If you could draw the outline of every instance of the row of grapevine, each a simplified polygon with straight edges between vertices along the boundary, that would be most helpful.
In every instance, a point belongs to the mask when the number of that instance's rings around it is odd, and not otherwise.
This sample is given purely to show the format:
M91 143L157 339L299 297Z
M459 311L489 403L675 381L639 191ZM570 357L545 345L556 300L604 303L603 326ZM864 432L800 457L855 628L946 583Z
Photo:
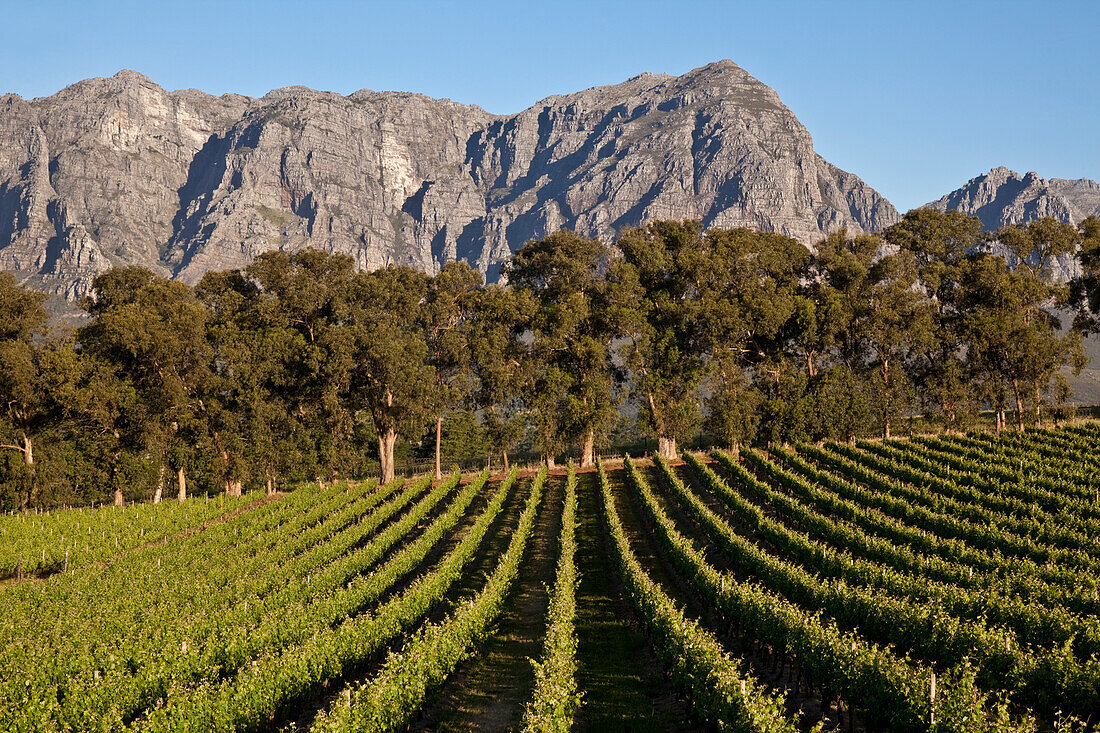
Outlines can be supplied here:
M773 732L798 731L798 725L784 710L780 699L748 673L743 663L730 656L715 637L695 622L688 619L672 600L648 575L631 548L617 511L609 480L603 466L599 465L598 470L605 514L612 541L615 560L630 598L654 642L661 660L668 668L676 685L685 692L699 715L719 730Z
M771 453L789 469L781 467L759 452L746 452L746 459L759 471L823 513L852 523L853 532L880 546L880 560L889 561L891 554L909 570L962 588L1020 598L1043 607L1064 610L1068 608L1091 614L1097 600L1086 588L1051 584L1027 572L1013 573L1014 562L997 554L986 554L956 538L946 538L912 526L861 503L860 498L876 492L829 471L793 451L774 446ZM912 567L915 561L924 567Z
M548 625L541 660L533 662L535 670L535 688L533 698L526 706L524 718L524 730L528 733L567 733L572 727L575 712L580 700L576 679L577 667L577 638L575 628L577 575L575 566L576 542L577 476L574 468L571 464L566 482L560 534L560 548L553 589L548 607Z
M821 612L842 627L943 668L974 664L977 684L988 690L1009 690L1015 702L1048 716L1060 709L1081 713L1100 707L1100 678L1096 664L1081 662L1063 646L1034 651L1029 644L1022 644L1011 629L991 627L982 617L960 618L947 613L941 603L892 593L840 581L828 581L805 568L773 557L762 548L740 536L665 467L661 466L674 495L685 509L719 545L740 570L808 611Z
M1006 707L994 704L986 711L986 697L978 693L965 665L946 677L952 682L940 681L940 697L970 703L960 710L956 704L936 713L930 687L933 670L904 661L885 648L871 644L855 633L841 631L835 623L812 614L754 584L738 582L735 576L719 574L704 558L702 552L676 528L638 472L631 466L627 471L660 540L676 566L743 639L756 641L790 657L815 683L839 695L860 710L865 723L875 729L898 731L926 731L934 718L942 731L1011 730L1032 730L1029 720L1017 726L1009 720Z
M126 721L155 702L170 697L170 691L212 679L231 679L242 667L263 654L269 654L298 640L323 624L335 623L358 610L385 591L385 587L373 586L361 581L362 574L399 541L404 540L420 520L451 492L458 479L457 474L425 497L403 517L358 550L335 557L346 541L347 530L332 535L295 560L311 559L306 567L319 572L312 576L299 575L288 577L275 593L251 596L219 612L212 610L208 616L181 630L180 643L162 647L155 664L144 665L138 674L124 677L114 686L90 683L95 692L70 690L70 698L88 714L90 699L98 699L108 706L112 714ZM350 528L358 536L368 536L425 487L426 481L412 486Z
M953 666L969 659L1000 678L1014 670L1022 655L1012 632L991 628L980 621L960 620L945 614L937 603L924 600L894 597L878 590L822 577L803 566L775 557L764 547L739 534L692 491L662 459L657 465L676 502L693 519L732 562L735 569L743 575L755 578L765 587L809 611L822 613L847 630L858 631L867 638L911 653L924 660Z
M1059 650L1073 662L1071 669L1078 669L1071 642L1090 646L1095 637L1096 619L1081 619L1061 609L1048 609L1031 605L992 590L972 590L922 577L919 572L919 557L900 546L895 548L898 558L907 558L905 573L889 563L871 563L853 555L852 548L859 548L860 536L844 524L810 512L785 494L775 491L726 455L718 453L715 457L741 488L746 489L762 504L781 507L791 512L801 526L812 530L814 537L792 530L768 517L753 503L734 491L708 467L692 456L687 457L713 493L759 533L760 537L774 548L824 577L835 577L846 582L879 590L898 598L934 601L948 616L1002 625L1014 633L1020 644L1037 644ZM828 546L815 538L831 536L836 545Z
M991 481L993 492L1012 495L1052 512L1073 516L1075 521L1100 519L1100 506L1095 487L1097 471L1088 441L1081 436L1066 443L1058 441L1056 447L1047 445L1041 434L1020 436L1013 434L993 443L968 436L917 437L909 441L905 447L910 451L918 452L957 470L977 473Z
M90 567L73 575L52 577L37 587L22 585L9 590L0 600L5 608L0 620L11 636L33 642L6 646L0 656L0 669L5 670L0 687L0 706L20 708L26 702L37 704L45 698L63 699L67 696L57 686L81 677L100 678L111 668L124 668L124 675L133 666L132 647L124 642L148 633L147 624L125 623L130 618L160 619L158 608L165 608L164 621L181 617L185 605L176 600L185 593L199 593L199 597L218 598L217 576L231 577L238 569L215 564L206 575L191 574L201 566L210 564L210 556L232 555L231 549L239 542L242 526L247 534L250 519L262 520L265 515L278 515L284 508L280 500L226 522L216 523L173 544L171 555L158 547L148 547L129 553L102 571ZM54 618L56 625L42 625L42 617ZM173 574L173 567L182 566L183 574ZM302 495L318 497L317 493L307 490ZM36 602L26 603L28 596Z
M159 694L167 680L177 676L187 677L206 667L219 675L228 671L224 649L232 647L231 623L251 611L262 615L264 608L258 597L252 597L253 604L225 604L234 595L226 589L225 593L212 592L205 598L210 602L192 609L193 616L189 617L182 607L176 609L176 615L162 618L150 614L145 624L129 624L124 628L132 633L112 637L110 624L88 623L88 638L66 636L62 639L43 639L46 652L64 666L27 668L25 673L34 676L26 681L51 685L50 691L44 693L35 685L26 685L25 695L33 701L56 699L59 717L77 727L101 716L105 707L112 709L123 720ZM178 575L161 575L160 568L142 568L149 581L146 585L131 584L137 608L156 607L149 598L165 592L167 583L180 586L190 584ZM344 497L357 496L351 503L372 505L398 487L394 486L362 496L350 492ZM271 585L261 573L240 575L240 586ZM218 545L214 536L207 536L208 543L197 545L196 552L207 558ZM281 568L277 552L269 569L270 574L280 574ZM292 534L277 547L301 547ZM65 646L68 640L84 646ZM408 495L403 495L394 502L399 505ZM323 506L334 507L331 502L322 502ZM311 538L321 541L323 537L315 535ZM124 609L118 618L126 618ZM424 488L422 484L409 492Z
M850 470L865 470L864 475L886 477L893 490L893 495L912 506L927 510L921 519L936 516L941 534L944 527L954 533L964 533L964 539L970 544L1025 558L1038 564L1053 561L1091 571L1100 566L1100 561L1090 553L1093 544L1090 537L1079 530L1029 517L1021 517L1014 513L982 506L975 496L955 498L948 495L966 493L954 482L911 467L904 462L845 445L828 442L823 448L823 453L859 467ZM945 515L953 520L946 524L942 519Z
M523 513L498 564L479 593L459 606L452 616L439 623L425 626L407 640L400 651L389 658L377 676L365 685L347 690L344 696L315 722L312 730L336 733L346 731L394 731L402 729L420 709L428 693L439 686L460 663L471 656L477 644L488 637L491 623L499 616L510 588L518 572L542 497L545 473L542 469L532 484Z
M318 693L325 685L375 658L393 640L410 631L453 585L477 551L515 483L515 471L494 492L474 523L465 529L455 545L434 566L411 582L405 589L369 612L357 614L332 625L305 622L309 629L290 645L256 658L234 678L185 688L136 722L139 730L164 730L255 729L271 719L281 717L292 705ZM447 531L465 517L471 500L481 491L488 476L486 471L463 492L460 498L415 541L404 546L383 565L365 577L363 587L377 597L403 577L416 570ZM323 608L326 599L317 601Z
M826 512L835 512L852 521L865 536L883 538L903 552L918 550L917 561L925 565L925 572L938 580L972 589L985 588L1001 589L1012 595L1019 594L1042 599L1055 605L1066 603L1089 610L1096 601L1072 582L1073 573L1054 565L1041 565L967 543L972 534L966 532L944 537L919 520L931 513L888 493L887 489L899 483L882 475L814 447L807 447L802 455L776 447L772 452L784 459L799 474L812 480L785 484ZM747 451L745 457L759 467L766 467L768 462L761 452ZM994 536L988 528L976 528L975 534L984 540ZM941 513L935 517L955 527L960 525ZM916 515L917 525L907 522ZM860 479L873 482L873 486L866 485Z
M890 459L915 470L913 474L919 482L924 480L922 473L932 479L925 485L935 491L942 491L964 505L972 504L1042 523L1041 531L1046 531L1046 524L1057 522L1080 533L1093 533L1100 530L1100 520L1090 515L1097 509L1093 504L1063 496L1052 496L1047 492L1029 491L1025 478L1020 476L1008 481L995 479L989 475L984 464L947 454L937 452L919 443L912 442L860 441L857 445L861 450Z
M1081 572L1091 572L1095 563L1091 558L1067 551L1060 551L1013 534L1009 534L996 527L966 520L944 511L935 511L916 502L920 492L878 468L872 468L824 447L804 446L801 452L832 472L848 478L852 485L861 484L865 487L859 501L915 528L924 530L944 540L956 540L972 550L971 557L1000 558L1018 574L1027 574L1051 584L1072 587ZM1057 563L1069 562L1078 567L1068 567Z
M212 499L193 499L185 503L137 504L124 507L65 509L30 515L0 515L0 578L22 575L37 575L79 568L98 562L109 561L120 554L142 545L157 542L258 501L255 496L233 497L219 496Z

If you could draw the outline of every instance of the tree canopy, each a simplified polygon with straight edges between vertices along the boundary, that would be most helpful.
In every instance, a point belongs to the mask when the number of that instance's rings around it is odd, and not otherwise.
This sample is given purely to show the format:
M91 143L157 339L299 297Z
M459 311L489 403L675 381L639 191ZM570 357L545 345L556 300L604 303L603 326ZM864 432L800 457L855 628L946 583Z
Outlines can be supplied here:
M704 227L700 221L651 221L606 243L565 230L528 242L502 270L502 283L488 284L465 262L448 262L432 275L397 266L361 273L349 257L312 250L264 253L244 270L209 273L193 288L138 267L117 268L96 278L83 325L71 333L50 332L44 298L0 274L0 496L7 507L27 509L49 503L160 498L172 479L180 502L192 491L238 494L248 487L274 492L283 483L310 479L323 482L369 470L392 479L400 462L424 456L439 479L444 461L509 459L517 450L552 464L568 454L587 466L610 440L655 440L659 454L673 458L684 441L699 440L735 447L743 443L854 438L873 433L888 436L909 417L953 431L967 427L981 410L993 410L999 428L1040 423L1067 395L1065 375L1085 365L1081 338L1100 329L1100 220L1091 218L1074 227L1046 218L984 234L977 219L955 212L917 210L880 234L834 232L810 249L779 233ZM1076 257L1081 275L1069 282L1057 279Z

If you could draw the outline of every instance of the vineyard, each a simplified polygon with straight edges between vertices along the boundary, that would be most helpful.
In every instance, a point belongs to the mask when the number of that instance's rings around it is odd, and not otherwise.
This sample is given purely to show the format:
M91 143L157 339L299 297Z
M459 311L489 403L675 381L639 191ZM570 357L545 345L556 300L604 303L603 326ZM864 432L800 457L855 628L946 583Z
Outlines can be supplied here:
M436 484L429 479L302 486L289 493L0 516L0 729L11 731L305 731L466 730L1003 731L1090 730L1100 724L1100 424L1067 428L754 449L600 464L596 470L453 475Z

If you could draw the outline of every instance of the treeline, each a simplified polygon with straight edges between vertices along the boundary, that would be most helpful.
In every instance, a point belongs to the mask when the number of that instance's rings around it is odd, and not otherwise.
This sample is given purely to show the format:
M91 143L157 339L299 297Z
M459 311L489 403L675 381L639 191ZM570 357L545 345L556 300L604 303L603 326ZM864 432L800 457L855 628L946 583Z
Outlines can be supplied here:
M880 235L832 234L810 251L789 237L743 229L703 229L698 221L658 221L626 231L610 246L566 230L527 244L502 268L502 284L487 285L465 262L447 263L435 277L402 266L358 273L350 257L315 251L265 253L245 270L208 273L195 288L132 266L97 277L83 326L66 334L49 330L43 297L0 274L0 474L4 507L24 509L57 504L187 495L188 486L239 494L245 486L268 488L303 479L333 480L379 461L383 480L393 476L399 446L434 456L438 474L444 460L494 454L507 466L510 452L527 445L549 462L573 450L585 466L613 433L623 434L622 404L638 405L637 435L652 435L666 458L701 430L719 443L849 439L873 430L887 437L898 419L918 413L947 430L965 428L983 407L995 410L998 428L1041 421L1045 409L1070 397L1062 369L1083 367L1082 336L1096 329L1100 298L1100 221L1092 217L1076 227L1045 219L984 235L977 218L920 209ZM1079 257L1083 275L1069 283L1055 281L1052 268L1066 255Z

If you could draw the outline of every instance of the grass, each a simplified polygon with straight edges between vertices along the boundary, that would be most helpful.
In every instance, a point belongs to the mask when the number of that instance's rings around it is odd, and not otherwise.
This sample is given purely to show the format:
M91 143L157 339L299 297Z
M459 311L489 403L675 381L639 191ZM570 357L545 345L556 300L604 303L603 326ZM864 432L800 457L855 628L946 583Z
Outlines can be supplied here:
M297 218L294 215L276 210L261 204L258 204L253 207L265 220L274 225L284 229L292 223Z

